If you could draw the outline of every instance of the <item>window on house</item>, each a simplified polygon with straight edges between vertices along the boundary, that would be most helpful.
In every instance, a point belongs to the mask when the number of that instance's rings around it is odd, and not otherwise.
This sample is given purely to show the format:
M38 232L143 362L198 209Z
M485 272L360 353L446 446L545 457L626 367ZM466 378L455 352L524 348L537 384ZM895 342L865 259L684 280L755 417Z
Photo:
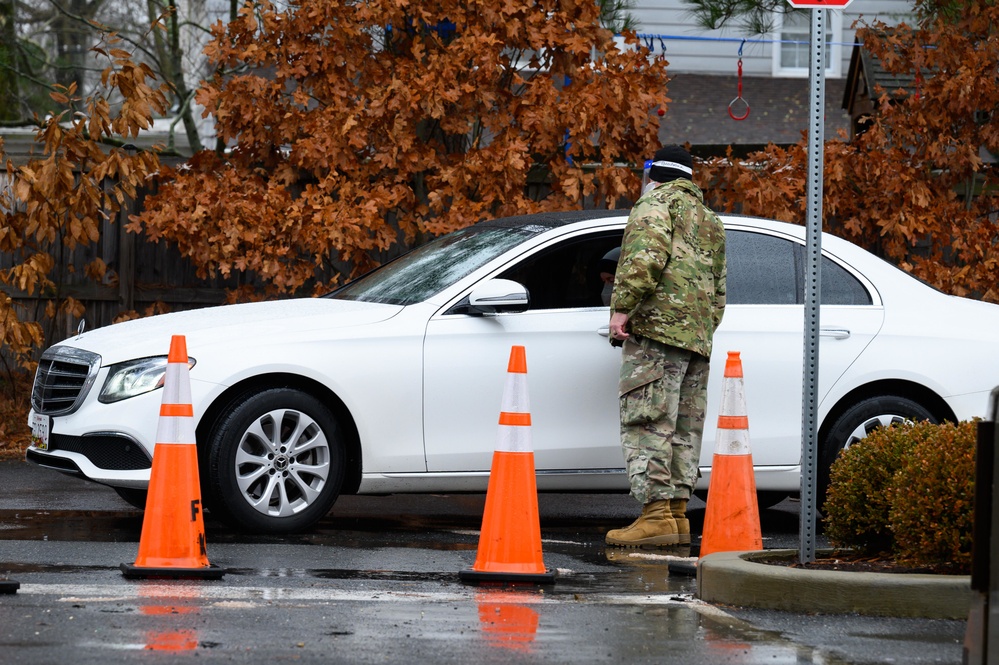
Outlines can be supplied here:
M775 38L779 41L774 49L774 76L808 76L810 54L811 10L799 10L784 13L776 18ZM835 10L823 10L827 13L825 29L827 44L825 51L826 76L840 77L842 70L842 12Z

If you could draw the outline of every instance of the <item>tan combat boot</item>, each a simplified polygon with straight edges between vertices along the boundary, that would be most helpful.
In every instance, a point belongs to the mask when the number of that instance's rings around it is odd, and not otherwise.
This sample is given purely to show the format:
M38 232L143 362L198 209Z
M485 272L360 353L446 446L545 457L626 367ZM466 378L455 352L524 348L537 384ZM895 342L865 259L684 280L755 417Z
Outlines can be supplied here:
M642 513L637 520L627 527L610 531L606 535L605 542L609 545L629 547L652 546L667 546L679 544L679 536L677 530L677 525L672 516L668 500L659 500L648 503L644 507Z
M675 498L670 500L669 504L671 513L676 523L678 534L680 544L689 544L691 541L691 537L689 521L685 515L686 507L689 500Z

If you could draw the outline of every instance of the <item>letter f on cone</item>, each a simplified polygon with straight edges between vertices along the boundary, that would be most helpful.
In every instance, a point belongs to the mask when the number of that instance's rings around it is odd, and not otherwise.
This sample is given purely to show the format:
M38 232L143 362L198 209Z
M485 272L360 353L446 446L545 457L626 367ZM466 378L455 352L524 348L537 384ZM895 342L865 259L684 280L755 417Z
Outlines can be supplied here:
M729 351L726 363L716 437L700 550L700 556L723 551L746 551L762 549L762 539L749 435L744 389L742 364L739 352Z
M550 584L555 582L555 572L547 572L543 562L534 460L530 430L531 420L526 379L526 354L524 346L512 346L507 379L499 421L499 431L491 468L476 560L472 569L460 571L459 578L466 583L495 582L512 582Z
M163 388L163 394L138 555L134 565L120 564L125 578L159 577L217 579L223 577L224 569L211 565L207 558L200 489L186 338L178 335L172 336Z

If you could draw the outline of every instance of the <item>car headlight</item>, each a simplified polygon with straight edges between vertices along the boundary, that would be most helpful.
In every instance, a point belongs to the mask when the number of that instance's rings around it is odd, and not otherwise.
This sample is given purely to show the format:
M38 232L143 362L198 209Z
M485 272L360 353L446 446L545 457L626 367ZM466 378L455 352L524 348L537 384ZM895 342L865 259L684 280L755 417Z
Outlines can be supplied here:
M111 366L98 398L101 403L113 403L155 390L163 386L167 365L167 356L157 356L118 363ZM194 358L188 358L188 368L193 368L196 362Z

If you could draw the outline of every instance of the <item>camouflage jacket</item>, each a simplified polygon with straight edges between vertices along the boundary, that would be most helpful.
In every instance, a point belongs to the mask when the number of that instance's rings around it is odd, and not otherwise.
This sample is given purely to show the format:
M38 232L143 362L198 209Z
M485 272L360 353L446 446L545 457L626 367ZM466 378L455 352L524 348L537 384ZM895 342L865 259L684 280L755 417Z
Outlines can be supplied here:
M644 194L635 204L626 226L611 302L611 312L626 312L629 316L627 327L629 333L710 356L714 331L722 319L726 300L725 232L721 220L704 205L702 191L688 179L678 179L655 187Z

